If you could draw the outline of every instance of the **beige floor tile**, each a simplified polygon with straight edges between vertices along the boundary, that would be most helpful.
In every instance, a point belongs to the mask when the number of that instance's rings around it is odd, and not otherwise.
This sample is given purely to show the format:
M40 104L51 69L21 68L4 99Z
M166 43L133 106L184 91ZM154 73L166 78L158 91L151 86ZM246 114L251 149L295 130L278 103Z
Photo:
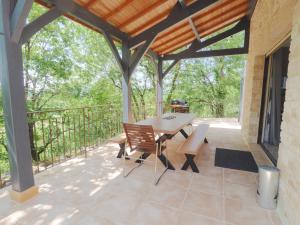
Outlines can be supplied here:
M156 186L155 186L151 189L147 199L149 200L147 201L152 201L168 207L179 209L183 203L185 197L187 192L187 190L176 186L162 183L160 183Z
M237 184L246 185L250 185L252 186L257 184L258 174L244 171L228 169L224 169L224 180L227 182Z
M17 204L10 199L9 193L10 187L8 187L0 191L0 220L5 217L9 214L13 212L16 208Z
M193 213L184 211L180 213L178 223L177 225L223 225L225 224L221 221L215 220L211 218L205 217L198 214Z
M249 150L241 137L239 124L235 120L213 119L195 121L197 123L210 122L208 137L209 144L203 145L196 160L200 174L180 170L185 160L184 155L175 151L185 139L181 134L176 135L175 139L168 141L169 159L176 168L176 171L168 171L162 178L158 186L154 186L153 163L147 160L146 164L136 170L126 178L123 177L123 160L115 158L119 149L117 145L109 143L102 145L90 150L87 158L80 157L66 161L35 176L35 180L41 192L34 198L22 204L17 204L11 201L6 191L0 190L0 224L9 225L15 224L20 225L53 225L57 224L72 225L99 225L158 224L167 225L171 224L224 225L224 207L224 197L220 194L224 192L227 197L226 204L226 216L228 225L270 225L269 221L273 220L273 225L280 225L278 218L275 213L259 208L256 202L256 193L255 176L250 175L246 172L235 171L214 167L214 157L216 147ZM251 152L259 152L258 146L252 146ZM128 163L128 167L137 165L133 160ZM154 155L149 158L154 160ZM164 167L160 164L160 170Z
M178 211L174 209L169 208L162 206L162 205L151 202L145 202L135 211L135 215L132 218L129 224L132 225L161 225L176 224L178 220Z
M253 206L258 206L257 202L256 201L256 192L257 190L255 185L251 185L245 186L246 185L235 184L227 182L224 182L224 195L229 198L239 199L248 203L249 204L250 204Z
M182 209L190 212L197 213L204 216L220 220L222 220L224 215L223 214L223 199L221 196L217 195L210 194L198 191L190 190L188 193L183 205Z
M200 174L194 174L192 182L190 188L197 191L198 190L204 192L213 194L217 194L221 195L223 192L223 179L219 177L208 176L204 176Z
M227 223L231 223L235 225L272 225L272 223L268 215L268 212L258 207L251 207L246 203L236 199L232 199L226 198L225 201L225 219Z
M91 202L90 207L84 209L87 213L92 215L100 220L106 219L107 221L111 221L112 223L123 224L128 224L131 218L135 215L137 211L140 207L144 198L143 196L126 195L121 193L119 194L107 193L107 194L96 199L95 201Z
M185 189L189 188L190 185L192 181L193 175L193 173L185 172L187 171L178 170L174 171L170 170L168 170L163 176L160 181L160 183L169 185L174 186Z
M273 224L274 225L281 225L283 224L280 218L276 212L277 211L270 211L269 213L271 220Z
M206 176L212 177L216 177L220 179L223 179L223 168L217 167L206 166L204 165L199 164L198 167L200 174Z

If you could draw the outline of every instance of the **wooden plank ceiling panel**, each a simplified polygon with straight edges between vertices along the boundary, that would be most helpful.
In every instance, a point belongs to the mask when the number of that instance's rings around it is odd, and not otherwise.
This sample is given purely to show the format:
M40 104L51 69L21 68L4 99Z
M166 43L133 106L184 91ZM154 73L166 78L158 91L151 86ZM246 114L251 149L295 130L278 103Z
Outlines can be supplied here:
M193 18L194 23L201 37L202 38L233 23L245 16L247 12L248 6L248 0L224 0L219 2L212 7L208 10L204 10L200 12L195 16ZM192 36L185 35L186 32L188 32L189 27L187 24L183 25L178 25L174 26L171 31L167 32L162 32L154 43L151 47L152 50L157 52L162 55L163 54L167 54L189 44L187 40L192 40ZM182 40L181 36L185 36L187 38Z
M122 31L133 37L139 34L167 18L172 9L179 0L92 0L73 0L77 3L99 17L105 20ZM247 14L248 8L249 0L219 0L218 2L205 9L202 10L191 18L197 30L202 38L215 32L239 20ZM154 43L152 44L151 49L161 55L173 52L189 44L196 39L188 20L186 19L162 32L158 35ZM189 5L198 0L185 0L185 5ZM36 2L43 4L47 0L36 0ZM79 21L75 18L72 18L76 21Z

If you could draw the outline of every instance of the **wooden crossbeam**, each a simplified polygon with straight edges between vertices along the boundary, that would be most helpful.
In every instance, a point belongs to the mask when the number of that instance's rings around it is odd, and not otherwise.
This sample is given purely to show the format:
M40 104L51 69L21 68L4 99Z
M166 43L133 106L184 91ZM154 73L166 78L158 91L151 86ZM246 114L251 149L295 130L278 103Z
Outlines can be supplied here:
M26 24L26 20L30 10L31 9L33 4L33 0L18 0L13 10L10 21L11 27L11 38L13 42L18 43L21 37L22 32L25 24Z
M69 0L48 0L48 2L52 4L65 13L76 18L77 19L83 21L90 26L91 26L102 32L106 32L113 36L115 38L119 40L126 40L128 39L128 35L99 17L90 12L86 9L74 2Z
M217 2L217 0L200 0L202 1L197 1L187 6L185 10L184 11L180 5L181 4L176 4L175 6L170 13L168 17L159 23L155 25L138 35L134 37L129 40L129 44L131 48L138 45L147 39L150 35L154 34L158 34L163 31L188 18L194 15L200 11L201 10Z
M189 48L179 53L175 54L165 55L162 60L172 60L179 59L194 58L198 55L200 57L204 57L205 54L208 55L207 53L199 53L198 51L211 45L231 36L242 31L245 31L245 36L247 36L247 38L245 38L243 50L234 50L235 53L239 51L245 52L247 50L248 52L249 32L249 28L250 24L248 19L245 16L239 23L232 28L208 39L200 43L198 41L194 41ZM224 52L222 52L217 52L214 54L220 54Z
M190 17L188 17L188 21L193 32L198 41L201 41L201 39L198 31L194 23L192 18ZM179 0L180 3L184 10L186 10L186 5L185 0Z
M22 31L21 43L25 43L26 42L35 34L45 26L53 21L62 15L62 12L55 7L54 7L36 19L32 22L25 26L23 32Z
M249 19L250 21L251 19L253 14L256 6L257 4L257 0L249 0L249 6L247 15Z
M84 3L84 8L88 8L94 4L97 0L92 0L88 1L85 5Z

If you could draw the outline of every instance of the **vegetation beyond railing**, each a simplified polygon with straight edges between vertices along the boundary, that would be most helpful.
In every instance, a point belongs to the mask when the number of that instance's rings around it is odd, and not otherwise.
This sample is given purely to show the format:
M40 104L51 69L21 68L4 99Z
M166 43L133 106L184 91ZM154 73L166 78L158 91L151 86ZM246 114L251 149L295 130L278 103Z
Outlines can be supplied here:
M94 147L120 132L122 128L121 122L122 120L121 105L106 105L100 106L77 108L73 109L53 110L38 112L31 112L27 113L31 152L33 163L33 172L37 173L73 157L80 155L86 155L88 148ZM0 132L0 188L9 184L9 166L5 130L2 125ZM3 115L0 122L3 126Z

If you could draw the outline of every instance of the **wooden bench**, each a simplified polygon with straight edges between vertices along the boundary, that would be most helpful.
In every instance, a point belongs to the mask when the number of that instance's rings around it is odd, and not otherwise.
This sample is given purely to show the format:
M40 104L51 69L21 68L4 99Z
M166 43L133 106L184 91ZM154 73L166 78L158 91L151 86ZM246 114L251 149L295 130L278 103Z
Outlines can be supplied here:
M124 156L125 151L126 139L126 135L127 134L124 133L120 134L116 136L109 139L109 141L115 143L119 144L120 149L118 154L117 157L118 158L122 158L123 154Z
M199 173L199 169L197 167L196 163L194 162L194 158L198 153L202 144L204 143L208 143L207 139L206 138L206 134L208 130L209 126L208 124L200 124L196 129L191 135L187 137L187 139L184 143L179 149L178 151L182 153L186 156L186 160L184 164L181 169L183 170L187 170L190 165L192 167L191 168L194 172Z

